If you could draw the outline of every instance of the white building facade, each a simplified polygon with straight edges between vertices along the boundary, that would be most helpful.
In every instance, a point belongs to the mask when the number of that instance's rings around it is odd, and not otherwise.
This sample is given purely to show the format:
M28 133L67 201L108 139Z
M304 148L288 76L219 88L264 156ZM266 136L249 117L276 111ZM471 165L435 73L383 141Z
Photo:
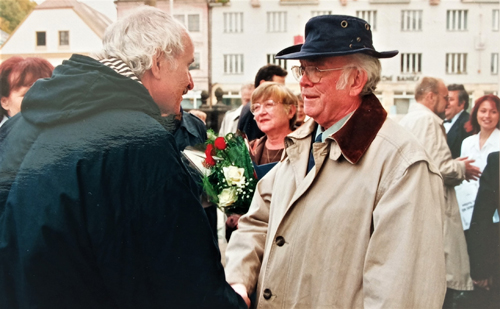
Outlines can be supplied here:
M440 77L448 84L456 83L463 84L474 100L485 94L493 93L498 95L499 87L498 61L500 48L499 1L440 0L359 0L355 1L341 0L232 0L223 5L212 3L212 75L213 89L220 87L226 92L237 93L241 84L251 82L259 68L268 63L278 64L290 71L291 66L298 65L298 61L286 61L274 59L274 55L284 48L299 42L303 39L305 23L315 15L336 14L357 16L368 21L372 26L374 46L378 50L399 50L400 54L390 59L382 59L382 80L376 91L384 106L392 114L404 114L413 98L416 83L424 76ZM287 85L296 92L300 92L298 84L289 72L286 81Z
M106 28L112 21L104 15L84 4L74 0L47 0L35 8L2 45L0 51L0 61L5 60L13 56L30 57L40 57L45 59L55 66L61 64L63 60L67 59L74 53L86 55L101 49L103 35Z

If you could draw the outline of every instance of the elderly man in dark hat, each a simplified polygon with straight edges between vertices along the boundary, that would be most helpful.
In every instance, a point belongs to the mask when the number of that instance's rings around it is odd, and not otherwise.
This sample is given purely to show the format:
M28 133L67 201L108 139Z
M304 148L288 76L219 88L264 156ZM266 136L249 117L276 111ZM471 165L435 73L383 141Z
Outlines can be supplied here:
M354 17L330 15L314 17L306 24L304 44L290 47L278 53L277 58L300 60L300 66L291 69L300 83L306 114L313 118L285 138L285 150L281 161L259 183L248 214L240 218L239 229L233 235L227 250L226 279L244 297L256 291L257 308L438 308L442 306L446 287L442 219L443 188L440 174L417 141L399 125L387 118L387 114L373 92L380 78L381 65L378 59L396 56L397 51L378 52L373 48L370 26L366 21Z

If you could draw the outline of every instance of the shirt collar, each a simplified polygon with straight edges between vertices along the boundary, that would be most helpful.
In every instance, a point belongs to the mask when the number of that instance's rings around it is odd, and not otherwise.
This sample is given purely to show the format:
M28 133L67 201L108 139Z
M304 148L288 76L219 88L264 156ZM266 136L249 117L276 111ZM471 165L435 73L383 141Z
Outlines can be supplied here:
M324 142L328 136L330 136L336 133L345 123L352 115L355 112L351 112L340 120L335 123L330 127L324 131L320 125L317 126L317 129L315 134L315 138L321 133L323 133L322 138L322 142Z
M363 97L362 103L358 108L350 117L346 116L347 118L345 122L338 131L328 136L324 133L325 139L330 138L336 141L340 148L343 156L352 164L356 164L361 158L367 150L375 138L387 117L387 113L377 98L373 93ZM312 134L315 134L315 130L316 124L311 120L290 134L285 139L286 148L293 143L293 140L301 140Z

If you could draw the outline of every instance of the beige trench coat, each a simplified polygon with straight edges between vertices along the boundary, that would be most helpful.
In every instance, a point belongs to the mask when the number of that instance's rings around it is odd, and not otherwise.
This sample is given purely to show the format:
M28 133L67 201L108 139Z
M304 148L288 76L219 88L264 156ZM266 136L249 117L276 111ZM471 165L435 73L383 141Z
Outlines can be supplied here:
M405 117L401 119L400 124L414 134L433 160L434 164L438 167L443 179L445 202L444 215L444 235L446 259L447 281L447 287L457 290L472 290L474 286L470 277L470 268L466 242L461 221L459 208L454 187L460 184L465 179L465 163L452 158L451 152L448 146L442 120L429 109L420 103L413 103L410 107L409 112Z
M243 283L251 293L256 287L258 308L441 308L446 288L441 207L435 207L435 203L443 200L442 181L436 168L431 164L425 152L412 136L391 120L386 120L386 114L375 96L370 96L338 132L327 139L325 143L316 143L314 147L315 167L306 175L312 133L316 126L312 119L287 137L283 159L259 183L249 212L240 219L238 231L233 234L226 252L227 259L226 272L228 283Z

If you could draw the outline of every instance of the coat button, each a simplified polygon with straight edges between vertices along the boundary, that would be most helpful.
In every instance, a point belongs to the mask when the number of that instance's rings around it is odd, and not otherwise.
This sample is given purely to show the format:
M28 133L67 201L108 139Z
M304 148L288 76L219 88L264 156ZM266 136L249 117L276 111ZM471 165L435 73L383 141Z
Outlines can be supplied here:
M271 298L272 294L271 290L269 289L265 289L263 293L263 295L264 299L269 300Z
M277 238L276 236L276 244L281 247L282 246L285 244L285 240L282 236L278 236Z

